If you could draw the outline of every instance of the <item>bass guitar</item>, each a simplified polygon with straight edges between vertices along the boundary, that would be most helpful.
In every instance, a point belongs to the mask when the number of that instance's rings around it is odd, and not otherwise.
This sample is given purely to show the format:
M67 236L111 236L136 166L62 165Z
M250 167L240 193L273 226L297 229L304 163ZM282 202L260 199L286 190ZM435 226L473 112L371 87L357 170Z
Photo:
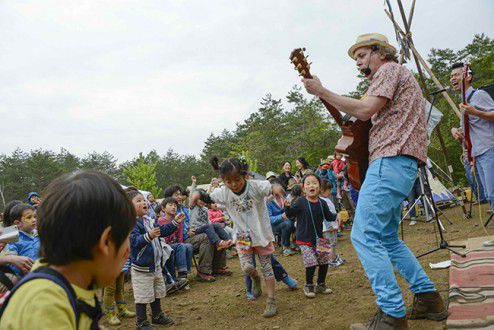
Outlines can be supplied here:
M464 142L466 151L467 159L471 164L474 160L471 153L472 149L472 144L470 136L469 118L468 114L464 113L463 115L464 137ZM462 102L465 106L467 104L466 93L466 86L465 82L470 72L469 65L464 63L462 82L461 86L462 94Z

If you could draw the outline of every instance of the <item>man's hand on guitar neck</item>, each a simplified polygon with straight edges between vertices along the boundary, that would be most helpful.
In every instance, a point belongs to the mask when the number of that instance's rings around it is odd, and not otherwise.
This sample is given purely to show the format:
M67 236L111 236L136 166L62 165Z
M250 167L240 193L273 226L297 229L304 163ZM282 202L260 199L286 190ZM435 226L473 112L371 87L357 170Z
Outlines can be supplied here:
M322 95L325 89L322 85L321 81L318 77L314 75L312 79L301 78L308 93L318 97L322 97Z
M464 134L461 128L458 128L454 127L451 129L451 133L453 137L453 138L459 141L462 141L464 138Z
M369 120L373 115L385 106L388 100L384 97L376 96L367 96L364 98L359 100L348 97L342 96L332 92L324 87L319 79L315 76L311 79L302 78L302 82L304 83L307 92L320 98L334 106L335 108L356 118L363 121Z

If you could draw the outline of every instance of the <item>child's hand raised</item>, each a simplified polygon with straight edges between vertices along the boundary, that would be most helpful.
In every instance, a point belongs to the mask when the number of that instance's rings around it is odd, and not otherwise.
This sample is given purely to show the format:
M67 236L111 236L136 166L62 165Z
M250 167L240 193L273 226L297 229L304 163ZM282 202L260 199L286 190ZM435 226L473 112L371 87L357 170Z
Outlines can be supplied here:
M153 239L160 236L161 232L159 227L156 227L154 228L148 232L149 236Z
M197 182L197 178L195 176L191 176L191 180L194 184L195 183Z
M175 221L180 224L185 219L185 215L184 213L180 213L175 217Z

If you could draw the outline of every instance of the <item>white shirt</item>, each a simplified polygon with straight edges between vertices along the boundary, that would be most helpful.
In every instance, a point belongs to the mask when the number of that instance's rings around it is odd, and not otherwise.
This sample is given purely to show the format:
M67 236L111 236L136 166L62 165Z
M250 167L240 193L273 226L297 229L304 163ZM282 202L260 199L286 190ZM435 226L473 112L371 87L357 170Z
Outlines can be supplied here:
M236 232L249 232L252 240L252 246L265 246L274 241L274 237L270 222L269 215L265 201L265 198L271 195L271 185L268 181L248 180L247 185L244 192L240 195L233 193L226 185L214 190L210 196L214 202L224 204L230 215Z

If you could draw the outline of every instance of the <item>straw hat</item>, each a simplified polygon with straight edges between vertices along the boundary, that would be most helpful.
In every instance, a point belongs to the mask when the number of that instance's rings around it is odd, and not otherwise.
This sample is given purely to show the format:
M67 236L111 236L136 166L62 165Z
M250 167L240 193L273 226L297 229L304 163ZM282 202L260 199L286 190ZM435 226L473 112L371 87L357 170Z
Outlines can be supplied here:
M388 48L396 52L396 48L390 44L387 37L381 34L375 33L370 33L368 34L363 34L358 36L355 44L350 47L348 51L348 55L353 59L354 53L358 48L363 47L368 47L373 45L377 45Z

